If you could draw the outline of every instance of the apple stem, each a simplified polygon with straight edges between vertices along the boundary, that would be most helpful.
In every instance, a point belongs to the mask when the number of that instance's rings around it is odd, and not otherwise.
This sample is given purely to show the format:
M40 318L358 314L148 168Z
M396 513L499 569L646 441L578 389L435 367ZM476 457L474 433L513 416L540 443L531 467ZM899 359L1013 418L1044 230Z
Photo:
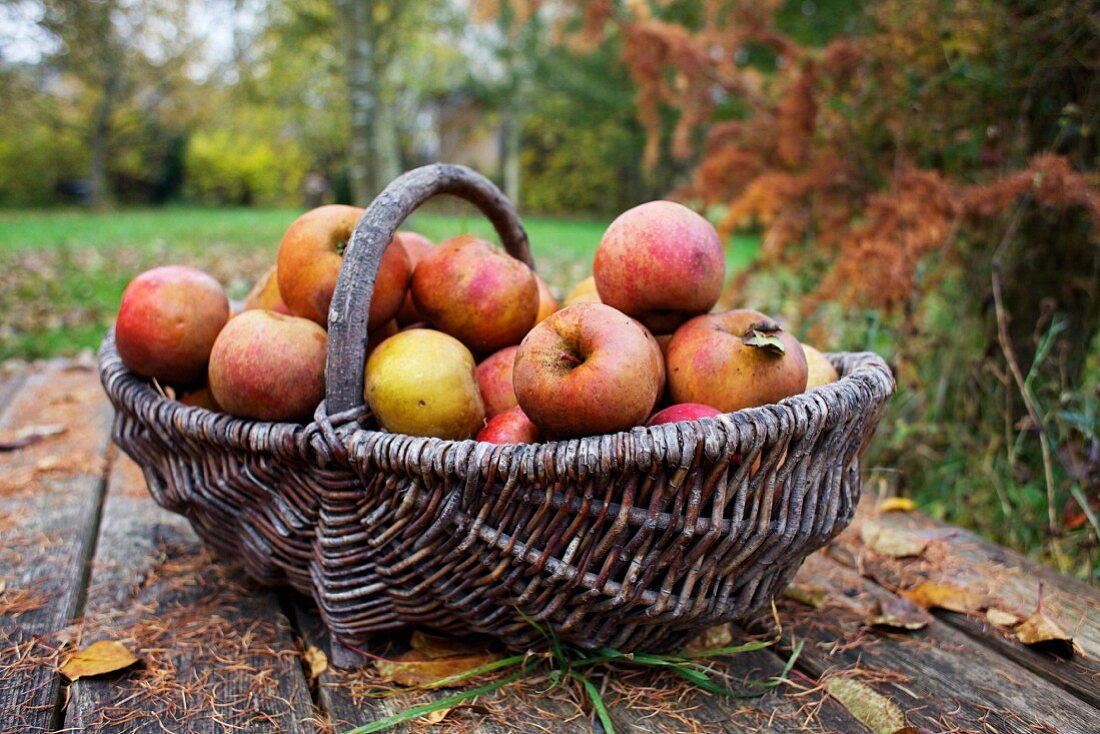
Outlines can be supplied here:
M564 360L573 364L578 365L582 364L583 360L572 354L562 351L559 356Z

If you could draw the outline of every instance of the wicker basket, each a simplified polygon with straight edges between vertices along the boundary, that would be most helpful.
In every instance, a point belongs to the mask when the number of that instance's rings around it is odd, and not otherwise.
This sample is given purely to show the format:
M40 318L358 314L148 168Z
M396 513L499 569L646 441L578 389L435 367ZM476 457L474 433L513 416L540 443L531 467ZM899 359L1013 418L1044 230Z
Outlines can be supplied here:
M366 211L350 241L330 314L326 397L309 425L245 421L167 400L122 365L110 334L100 349L101 380L116 409L114 440L142 466L150 491L160 504L189 518L198 534L265 584L287 584L315 599L333 638L334 663L347 666L359 661L349 649L379 631L415 624L459 633L486 632L521 650L540 635L524 616L550 624L563 640L587 648L667 650L704 626L750 615L778 595L807 555L825 544L852 520L860 491L859 458L895 385L880 357L869 353L829 355L842 376L840 381L770 405L701 420L537 445L497 445L383 433L365 428L362 395L368 305L381 252L403 220L428 197L446 192L472 201L491 219L510 254L531 263L526 236L510 204L491 183L467 168L437 164L412 171L395 180Z

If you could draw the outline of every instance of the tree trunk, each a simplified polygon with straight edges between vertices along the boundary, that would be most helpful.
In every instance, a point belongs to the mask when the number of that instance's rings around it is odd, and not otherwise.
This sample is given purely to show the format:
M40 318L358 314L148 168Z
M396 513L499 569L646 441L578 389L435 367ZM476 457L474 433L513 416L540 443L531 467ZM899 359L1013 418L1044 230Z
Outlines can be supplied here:
M373 0L338 0L338 7L345 31L346 82L350 115L349 180L353 204L365 207L377 192L377 180L373 172L376 168L374 157L374 147L377 131L378 91L375 56L375 37L376 29L373 14Z
M517 112L517 92L512 92L505 101L502 111L502 175L505 194L517 208L520 204L520 180L521 176L520 169L521 130Z
M91 155L89 177L89 204L95 209L107 209L113 205L113 195L110 188L108 176L109 140L117 86L115 76L112 74L104 86L102 98L97 106L90 134Z

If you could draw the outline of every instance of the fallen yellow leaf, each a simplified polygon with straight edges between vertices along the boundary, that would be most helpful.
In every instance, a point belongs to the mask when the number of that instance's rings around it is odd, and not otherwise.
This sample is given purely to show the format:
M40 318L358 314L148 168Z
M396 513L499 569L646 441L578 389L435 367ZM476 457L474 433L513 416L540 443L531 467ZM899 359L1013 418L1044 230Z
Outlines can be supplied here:
M987 607L986 595L948 584L943 584L925 581L912 589L900 592L901 595L920 607L927 609L938 608L963 613L969 613L979 611Z
M308 668L310 682L315 682L328 667L328 660L326 654L316 646L311 645L306 648L303 654L303 658Z
M685 650L690 652L695 651L710 650L727 646L733 642L733 635L729 623L708 627L686 644Z
M68 681L75 681L81 678L92 677L114 672L127 668L138 662L138 658L119 642L108 640L100 640L65 658L58 670Z
M918 556L922 554L930 541L915 534L880 526L876 523L871 521L864 521L860 529L860 537L864 545L879 554L895 558L901 558Z
M796 602L815 609L819 608L825 603L827 596L826 591L818 587L808 586L801 586L792 584L785 589L783 593L784 597Z
M431 634L418 629L413 632L410 639L410 644L413 649L420 652L426 659L432 659L481 654L486 653L489 643L485 640L472 642L451 637Z
M917 506L915 502L911 499L906 497L890 497L884 499L878 503L876 509L878 513L895 512L910 512L916 510Z
M988 622L996 626L1003 627L1013 627L1020 623L1021 619L1020 617L1010 612L995 608L989 608L986 613L986 618Z
M1040 581L1038 593L1037 607L1035 612L1017 625L1015 633L1017 639L1024 644L1046 650L1062 657L1070 657L1076 654L1081 654L1081 651L1070 635L1066 633L1056 621L1045 614L1043 602L1043 585Z
M465 681L456 681L452 684L440 685L438 681L470 671L497 660L499 656L493 653L484 653L445 658L429 659L417 650L412 650L391 661L379 661L376 665L378 672L383 680L405 686L440 687L450 687L462 685Z
M833 677L824 682L827 692L835 698L858 720L877 734L892 734L906 727L905 716L901 709L891 701L861 682L851 679Z

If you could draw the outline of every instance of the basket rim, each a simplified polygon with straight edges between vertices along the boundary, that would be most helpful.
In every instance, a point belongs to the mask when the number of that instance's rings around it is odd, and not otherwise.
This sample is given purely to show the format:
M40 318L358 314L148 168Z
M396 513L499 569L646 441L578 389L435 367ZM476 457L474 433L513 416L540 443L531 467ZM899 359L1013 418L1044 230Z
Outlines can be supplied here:
M331 423L322 400L311 423L272 422L241 418L178 402L157 392L152 384L127 369L116 351L113 326L104 338L99 350L98 365L102 384L116 407L155 416L155 422L174 426L191 438L238 450L287 450L292 445L300 451L311 445L313 450L329 456L326 440L337 436L344 441L352 435L368 440L380 437L428 442L441 451L474 446L516 450L535 448L554 452L573 451L625 440L642 441L642 452L691 435L699 439L711 428L721 425L729 429L745 429L763 422L799 426L808 410L824 410L830 422L846 417L844 397L856 393L862 406L875 413L893 393L896 385L891 371L883 359L873 352L826 352L826 356L842 374L839 380L783 399L778 402L709 417L654 426L638 426L619 432L528 444L494 444L468 439L455 440L399 434L362 427L358 422L369 408L364 404L356 413L337 416Z

